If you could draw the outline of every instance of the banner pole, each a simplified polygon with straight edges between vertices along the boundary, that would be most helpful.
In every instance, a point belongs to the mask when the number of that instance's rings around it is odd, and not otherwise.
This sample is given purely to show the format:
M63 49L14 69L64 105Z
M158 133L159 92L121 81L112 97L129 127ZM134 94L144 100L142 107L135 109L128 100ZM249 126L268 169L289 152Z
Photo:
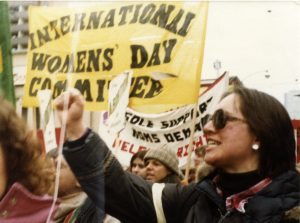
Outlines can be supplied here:
M193 114L191 130L191 135L189 143L188 152L187 162L186 165L184 181L187 182L188 182L188 178L190 170L192 154L193 150L193 142L194 138L195 126L197 112L198 102L195 105L194 103Z

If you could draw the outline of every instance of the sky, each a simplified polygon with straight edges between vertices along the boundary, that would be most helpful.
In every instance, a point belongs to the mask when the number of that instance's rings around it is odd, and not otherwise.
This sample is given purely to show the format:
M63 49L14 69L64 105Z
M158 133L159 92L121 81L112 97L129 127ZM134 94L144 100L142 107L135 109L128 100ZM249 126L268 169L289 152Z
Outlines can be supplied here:
M211 1L209 7L206 39L202 72L202 79L211 78L215 78L227 70L230 75L239 77L247 87L255 88L268 93L274 96L284 104L284 93L293 90L300 90L300 0L295 1ZM218 60L222 66L219 70L215 69L213 65Z

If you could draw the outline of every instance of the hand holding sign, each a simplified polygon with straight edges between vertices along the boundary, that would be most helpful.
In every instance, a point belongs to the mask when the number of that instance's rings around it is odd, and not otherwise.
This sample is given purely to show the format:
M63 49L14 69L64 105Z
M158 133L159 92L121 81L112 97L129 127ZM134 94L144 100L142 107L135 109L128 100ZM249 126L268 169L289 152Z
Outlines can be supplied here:
M83 122L84 101L83 97L80 92L76 89L69 89L61 95L60 96L56 98L54 102L61 120L63 123L65 119L66 121L66 135L68 140L74 140L79 138L84 134L86 129Z

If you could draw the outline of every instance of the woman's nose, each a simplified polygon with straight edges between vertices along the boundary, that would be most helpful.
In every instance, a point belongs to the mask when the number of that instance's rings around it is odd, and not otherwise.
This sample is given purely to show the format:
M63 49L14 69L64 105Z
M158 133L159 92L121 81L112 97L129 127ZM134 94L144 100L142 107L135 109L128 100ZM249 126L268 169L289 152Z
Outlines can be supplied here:
M203 127L203 131L205 136L210 134L211 133L215 131L215 130L212 120L209 120Z
M146 170L152 169L152 165L150 163L146 166Z
M135 173L137 172L137 167L132 167L132 172Z

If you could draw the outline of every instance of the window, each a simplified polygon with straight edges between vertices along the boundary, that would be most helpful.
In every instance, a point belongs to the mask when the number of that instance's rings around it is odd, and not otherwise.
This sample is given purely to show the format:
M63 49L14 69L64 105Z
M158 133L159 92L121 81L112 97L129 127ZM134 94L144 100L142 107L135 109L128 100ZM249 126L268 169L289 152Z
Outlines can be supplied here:
M10 1L8 2L10 18L11 26L10 25L11 32L12 42L11 40L12 45L12 49L13 53L20 52L26 52L28 45L28 7L31 5L40 5L40 1Z

